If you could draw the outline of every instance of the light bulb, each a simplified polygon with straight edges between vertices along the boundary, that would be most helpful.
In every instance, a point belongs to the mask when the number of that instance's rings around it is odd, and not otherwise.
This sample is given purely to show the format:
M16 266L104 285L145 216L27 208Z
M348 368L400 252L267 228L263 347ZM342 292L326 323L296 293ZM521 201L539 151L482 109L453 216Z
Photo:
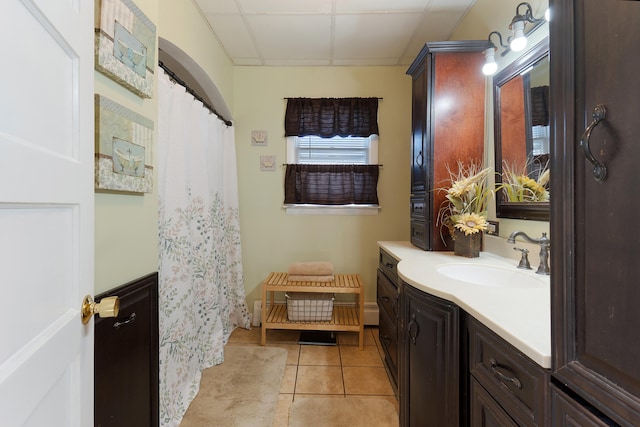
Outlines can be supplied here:
M493 75L497 70L498 66L497 67L497 63L493 62L489 63L485 63L482 69L483 74L489 76Z
M510 47L512 51L517 52L521 51L525 48L527 44L527 40L524 34L524 27L525 25L523 20L517 20L512 23L511 27L513 32L513 37L510 43Z
M492 46L484 51L486 60L483 66L482 70L483 74L488 76L492 75L496 72L498 67L495 61L495 48Z

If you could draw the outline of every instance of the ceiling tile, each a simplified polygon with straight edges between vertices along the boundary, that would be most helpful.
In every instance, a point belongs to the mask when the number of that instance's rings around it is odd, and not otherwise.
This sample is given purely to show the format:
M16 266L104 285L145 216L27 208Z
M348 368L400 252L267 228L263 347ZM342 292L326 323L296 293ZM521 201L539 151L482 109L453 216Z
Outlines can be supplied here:
M210 14L238 14L239 10L236 5L236 0L195 0L197 4L205 15Z
M386 11L399 11L404 10L423 11L425 8L432 0L395 0L391 1L387 0L369 0L365 1L359 0L341 0L336 3L336 13L370 12L375 12L382 13ZM470 0L463 0L468 2Z
M476 2L476 0L431 0L428 10L436 12L439 11L458 11L463 12L467 10L473 6Z
M337 58L387 58L398 57L403 51L421 20L421 14L413 14L395 13L393 14L372 14L350 15L340 15L336 17L335 26L335 42L334 53Z
M326 66L331 65L330 58L318 59L290 58L283 58L281 59L265 59L265 65L272 66Z
M279 15L253 15L247 17L254 35L259 50L263 57L276 59L285 58L328 58L330 54L331 30L331 17L324 15L285 16Z
M331 0L238 0L243 12L247 14L326 14L331 13Z
M398 59L394 57L395 58L384 58L366 59L351 58L347 59L335 58L333 59L332 64L338 66L391 66L399 64Z
M245 27L242 19L239 15L235 16L231 15L208 15L207 18L211 25L230 57L234 58L239 57L253 57L258 58L258 53L254 45L250 35Z

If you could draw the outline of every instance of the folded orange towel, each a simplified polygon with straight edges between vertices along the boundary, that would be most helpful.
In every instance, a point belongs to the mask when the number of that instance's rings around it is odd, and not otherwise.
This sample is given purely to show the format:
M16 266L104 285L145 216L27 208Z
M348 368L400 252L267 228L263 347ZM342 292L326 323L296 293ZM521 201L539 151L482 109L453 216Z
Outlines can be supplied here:
M333 267L331 262L294 262L289 265L288 274L293 275L324 276L334 275Z
M288 281L299 282L331 282L335 279L333 275L294 275L288 274Z

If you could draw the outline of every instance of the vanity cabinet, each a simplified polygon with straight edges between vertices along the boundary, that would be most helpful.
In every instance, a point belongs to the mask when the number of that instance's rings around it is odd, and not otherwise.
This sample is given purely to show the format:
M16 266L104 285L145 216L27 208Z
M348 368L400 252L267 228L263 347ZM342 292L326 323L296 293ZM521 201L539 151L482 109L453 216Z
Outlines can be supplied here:
M552 142L551 186L553 193L551 207L552 264L554 268L551 276L554 371L553 375L555 391L552 396L553 420L560 425L578 425L564 414L575 413L570 418L592 420L584 425L640 426L640 341L637 334L640 321L640 270L637 265L640 246L637 229L640 200L637 196L640 183L640 173L638 169L640 124L638 117L640 85L640 56L635 54L640 36L640 2L616 0L584 1L551 0L553 19L550 23ZM597 165L592 164L593 159L606 167L606 176L599 180ZM597 105L603 106L607 114L594 116ZM590 148L592 160L585 156L583 148Z
M470 426L475 427L497 425L540 426L548 426L549 404L549 371L541 367L495 333L471 316L467 316L467 325L469 336L469 370L471 374Z
M436 221L440 206L446 193L434 191L450 177L447 167L457 170L457 161L482 163L484 148L485 77L480 71L484 61L483 52L486 48L486 41L447 41L426 43L406 73L412 77L412 115L410 223L410 240L415 246L427 250L451 250L451 242L443 243Z
M460 426L460 310L455 304L428 294L403 283L401 289L402 333L399 364L400 370L399 396L400 406L400 426L425 427Z
M398 326L399 300L398 279L396 266L398 261L390 255L381 249L379 253L379 266L377 272L377 301L379 308L379 338L384 355L385 365L395 391L397 391L398 377Z

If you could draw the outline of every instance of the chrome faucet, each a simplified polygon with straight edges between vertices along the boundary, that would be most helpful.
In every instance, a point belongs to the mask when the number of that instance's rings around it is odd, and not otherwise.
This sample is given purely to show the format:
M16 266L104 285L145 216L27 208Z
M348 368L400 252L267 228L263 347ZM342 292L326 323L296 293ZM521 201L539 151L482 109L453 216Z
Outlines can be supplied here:
M513 231L507 240L508 244L509 243L514 245L516 237L520 236L527 242L535 244L539 244L541 248L539 255L540 260L540 264L536 272L538 274L546 275L550 275L550 269L548 264L550 244L550 240L547 236L546 233L542 233L542 236L538 239L534 239L530 238L527 234L521 231Z

